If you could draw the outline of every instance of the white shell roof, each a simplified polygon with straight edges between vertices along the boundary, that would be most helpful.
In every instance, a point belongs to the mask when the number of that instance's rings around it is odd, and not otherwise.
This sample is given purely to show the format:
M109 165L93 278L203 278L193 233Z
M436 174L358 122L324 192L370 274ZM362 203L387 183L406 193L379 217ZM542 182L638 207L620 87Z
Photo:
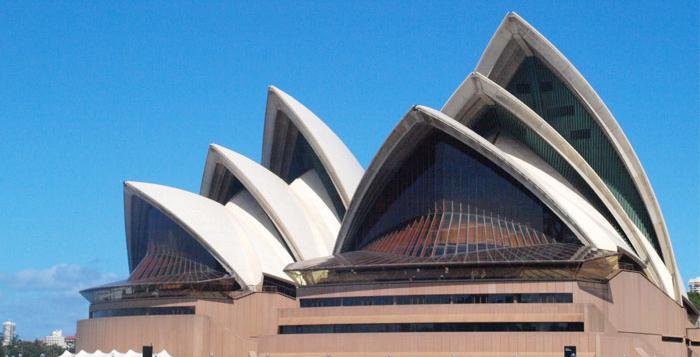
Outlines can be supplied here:
M131 210L131 197L139 197L168 216L202 244L243 287L253 289L261 285L264 274L286 279L282 270L289 262L327 256L342 251L369 190L378 181L386 179L385 172L397 164L392 160L410 150L411 138L418 136L421 129L432 128L445 132L478 152L512 176L534 194L560 218L583 243L605 249L632 251L606 219L545 163L527 152L520 142L505 137L493 144L468 128L469 122L458 122L478 104L499 104L539 135L574 168L608 208L632 243L640 261L647 264L648 274L668 294L680 300L684 291L663 217L648 179L635 153L619 125L601 99L574 66L544 37L515 13L509 13L503 21L486 48L474 73L468 77L446 103L441 112L422 106L414 107L399 123L377 153L366 173L350 151L331 129L306 107L284 92L271 86L268 93L261 165L244 156L218 145L210 146L201 187L202 196L167 186L136 182L125 182L125 216L128 242L131 257L131 226L139 216ZM526 105L488 78L512 39L529 54L533 52L546 62L577 96L603 130L628 170L651 218L666 264L631 220L600 177L562 136ZM329 198L320 194L324 187L319 178L307 173L290 185L267 168L280 166L285 156L272 154L284 149L294 129L302 135L320 161L347 211L336 239L337 222L331 211L315 211L323 205L330 207ZM224 205L209 198L217 163L222 164L245 188ZM280 112L289 118L289 122L279 126ZM285 242L293 257L285 249L278 236Z
M201 194L208 197L216 163L222 164L245 188L265 211L277 228L297 260L308 259L329 255L335 237L324 230L324 226L315 224L286 183L280 178L259 164L244 156L221 146L212 144L208 155L201 187Z
M294 193L305 210L308 214L310 220L317 226L320 231L324 231L328 242L329 251L331 251L338 233L341 220L336 212L330 208L334 206L329 193L324 189L322 180L315 170L310 170L292 181L289 185L290 190Z
M380 149L370 165L358 189L356 198L350 208L343 223L335 249L335 253L342 252L355 220L363 202L364 197L375 180L387 179L381 173L386 168L393 168L396 164L391 161L395 152L410 151L412 132L423 129L427 126L445 132L481 154L515 178L536 196L562 220L582 242L601 248L616 250L620 241L594 240L588 235L592 230L597 232L597 229L584 226L591 223L591 219L595 220L597 227L610 226L606 221L601 222L602 216L597 216L584 204L573 205L563 201L561 196L566 189L563 185L553 185L540 170L504 152L465 126L441 112L422 106L417 106L412 109L400 122ZM575 219L582 213L586 214L586 219Z
M350 150L326 124L307 108L292 97L274 86L269 86L263 143L262 165L268 168L275 166L271 161L273 147L284 147L283 143L274 142L276 122L278 118L278 111L284 112L290 120L292 124L307 141L320 160L332 181L345 207L349 205L355 191L364 172L361 166Z
M672 275L675 292L674 297L680 301L684 287L677 268L674 254L666 225L654 192L646 174L636 154L617 121L597 93L567 58L550 42L533 27L518 15L512 11L504 19L483 53L475 71L490 77L493 69L509 42L513 39L526 45L529 51L533 51L548 64L551 69L564 81L579 98L582 104L588 108L593 118L603 130L612 145L625 165L636 187L639 192L654 226L655 231L665 261L665 265Z
M483 75L475 72L469 75L442 108L442 112L458 118L461 123L468 126L473 117L463 117L464 113L480 99L497 104L509 111L519 120L535 132L575 169L606 206L629 238L634 247L636 253L631 252L627 244L616 243L623 249L635 255L643 262L647 262L651 265L647 271L664 289L669 295L673 295L672 280L668 280L669 272L661 259L651 245L631 220L608 187L595 171L575 149L549 124L519 99L503 88ZM563 200L563 204L575 202L570 200ZM583 217L596 214L591 213L578 216ZM601 242L597 245L602 248L606 245ZM596 238L601 235L589 235ZM589 224L584 226L593 227Z
M230 201L225 204L225 208L232 216L236 223L237 227L244 231L255 251L263 273L284 280L289 280L289 277L283 272L285 266L294 262L292 258L285 248L282 242L279 241L272 223L267 215L257 203L248 191L243 191L235 195Z
M519 142L512 138L502 135L494 145L501 150L511 163L519 168L528 175L528 177L549 193L550 197L573 219L577 221L582 233L594 247L614 251L621 249L632 255L636 255L611 224L589 203L573 189L555 172L542 160L526 147Z
M242 287L251 287L262 283L263 272L259 263L259 259L245 232L238 228L231 216L221 204L200 195L171 187L148 183L126 181L125 186L125 215L128 241L133 217L130 211L131 196L137 196L159 210L179 225L193 237L206 249L211 253L228 272L234 276Z

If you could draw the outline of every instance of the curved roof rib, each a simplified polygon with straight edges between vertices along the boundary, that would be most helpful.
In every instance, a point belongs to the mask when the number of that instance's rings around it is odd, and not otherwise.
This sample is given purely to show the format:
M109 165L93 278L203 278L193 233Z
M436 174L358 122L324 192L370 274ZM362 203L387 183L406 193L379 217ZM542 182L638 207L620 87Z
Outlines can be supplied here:
M637 226L657 248L673 278L676 289L676 298L680 299L682 288L682 282L679 278L674 255L665 222L651 185L637 156L617 121L602 100L580 73L557 48L522 18L514 13L509 13L505 18L492 38L482 56L476 70L493 80L500 85L506 86L512 77L517 74L518 67L529 58L543 63L539 68L537 61L533 64L535 73L546 67L575 97L577 102L591 117L596 127L590 130L599 130L626 171L636 191L635 197L618 197L618 200L624 199L623 207L632 206L636 200L640 200L644 212L630 213L631 208L626 210ZM592 167L591 159L587 158ZM539 107L538 112L544 110Z
M225 207L233 217L236 222L237 226L244 230L249 241L253 247L257 254L263 273L284 280L290 279L283 271L284 267L295 261L287 249L284 242L277 232L273 224L264 211L248 191L242 191L233 197L226 203Z
M244 190L249 193L264 211L276 228L293 256L297 260L308 259L328 255L336 237L319 224L315 224L299 201L285 182L264 167L244 156L218 145L212 144L210 146L201 187L201 194L226 205L236 192ZM232 175L230 182L223 182L226 173ZM229 187L219 187L225 185Z
M607 211L624 232L628 238L640 260L649 263L648 271L671 296L673 289L671 276L656 252L643 235L631 220L608 187L595 171L575 149L555 129L524 103L512 94L483 75L475 72L469 75L442 108L442 112L454 118L468 127L478 126L477 120L484 109L496 105L505 109L517 120L539 137L538 141L547 146L547 150L552 150L556 152L557 156L566 161L566 167L575 170L578 177L574 177L572 181L578 181L582 179L583 188L577 187L579 191L588 191L596 196L587 199L601 202L605 206L596 208ZM571 175L563 172L563 176ZM535 145L531 143L525 146ZM555 164L556 159L552 158Z
M166 186L154 184L137 182L125 182L124 187L125 217L128 252L130 263L130 271L139 263L132 261L136 254L133 234L135 226L139 220L144 218L144 212L137 212L132 209L132 197L137 197L161 212L178 225L194 238L222 265L227 272L233 276L242 287L253 288L262 283L263 272L259 263L256 252L250 243L246 234L238 228L223 206L214 201L193 193Z
M350 207L343 223L335 249L335 253L341 253L349 249L353 243L349 238L357 227L356 220L362 220L361 212L365 210L364 205L371 201L368 197L371 188L382 183L390 177L400 163L410 154L412 146L432 129L446 134L459 141L474 150L499 167L521 184L533 194L567 225L580 241L592 246L603 245L607 250L612 247L604 241L591 241L587 233L587 228L582 225L583 221L577 219L572 215L581 215L580 207L574 207L554 197L561 193L546 186L552 183L543 179L542 175L517 159L508 155L474 132L458 122L442 113L426 107L418 106L412 109L401 121L390 135L373 160L356 193L356 197Z
M294 161L294 149L300 139L304 140L312 152L306 154L312 156L311 160L317 159L321 165L319 175L328 177L333 187L331 194L336 193L343 205L342 212L348 207L358 184L363 174L362 168L352 153L328 126L312 112L303 105L286 93L271 85L268 92L263 143L262 164L289 183L304 173L290 173L290 166L302 164ZM342 213L339 218L342 219Z

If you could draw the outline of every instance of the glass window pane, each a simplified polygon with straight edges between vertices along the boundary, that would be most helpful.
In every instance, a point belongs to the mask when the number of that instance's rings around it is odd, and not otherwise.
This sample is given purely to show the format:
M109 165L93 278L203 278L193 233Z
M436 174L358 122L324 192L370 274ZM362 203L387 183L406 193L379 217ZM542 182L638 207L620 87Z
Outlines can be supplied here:
M503 256L489 253L491 249L552 243L569 243L580 244L565 224L520 183L474 150L446 134L434 131L422 140L383 186L372 188L375 195L358 224L351 234L352 250L366 250L414 256L446 256L477 252L483 252L479 259L491 261Z

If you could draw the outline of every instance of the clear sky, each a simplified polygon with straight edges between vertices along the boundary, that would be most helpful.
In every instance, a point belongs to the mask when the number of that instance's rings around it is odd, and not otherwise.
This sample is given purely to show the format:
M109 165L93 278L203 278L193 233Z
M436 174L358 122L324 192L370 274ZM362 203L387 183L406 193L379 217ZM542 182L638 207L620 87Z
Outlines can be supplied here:
M0 291L0 320L13 319L22 338L45 336L58 327L74 334L76 319L87 317L87 303L76 293L79 289L126 277L127 267L123 217L122 180L157 182L197 192L209 143L218 143L260 160L267 85L273 84L294 96L327 122L366 166L389 132L413 103L439 108L472 69L506 12L515 10L550 39L577 67L599 93L623 127L647 171L666 219L681 270L686 279L700 274L699 213L699 41L698 0L672 2L620 1L530 1L526 3L483 1L383 1L227 3L117 2L0 2Z

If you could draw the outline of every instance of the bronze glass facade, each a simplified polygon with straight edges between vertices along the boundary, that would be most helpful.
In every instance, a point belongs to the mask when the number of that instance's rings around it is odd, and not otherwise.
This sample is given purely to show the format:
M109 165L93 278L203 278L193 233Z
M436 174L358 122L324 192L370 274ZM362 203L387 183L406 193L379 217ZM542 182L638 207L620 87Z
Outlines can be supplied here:
M215 279L223 277L228 274L218 261L193 237L180 226L156 208L137 197L132 198L133 212L139 212L144 216L139 225L134 225L135 230L131 235L134 248L134 258L135 265L130 274L129 282L192 282Z
M351 239L354 245L348 250L366 250L421 257L465 254L501 248L563 243L578 244L578 240L564 223L547 207L521 184L477 152L446 134L434 131L415 146L414 150L382 186L372 188L379 193L366 211Z

